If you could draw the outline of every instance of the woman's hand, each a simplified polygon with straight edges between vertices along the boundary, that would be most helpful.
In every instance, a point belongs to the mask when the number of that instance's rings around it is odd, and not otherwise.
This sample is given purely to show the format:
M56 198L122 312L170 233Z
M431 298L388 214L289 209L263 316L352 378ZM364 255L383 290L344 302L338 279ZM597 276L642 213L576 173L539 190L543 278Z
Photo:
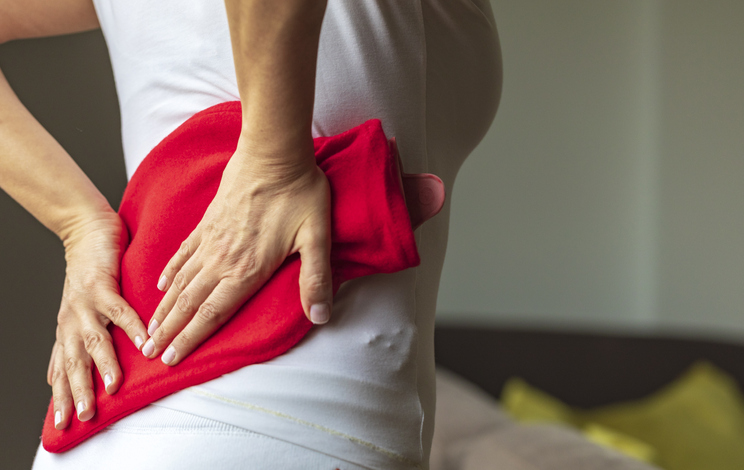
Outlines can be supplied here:
M311 140L298 151L297 146L267 150L246 143L242 138L235 153L225 169L219 189L200 222L162 272L158 288L167 292L154 313L148 331L151 337L142 349L144 355L153 359L163 351L162 360L167 365L176 365L230 318L270 277L289 255L299 252L302 261L299 281L300 295L304 311L310 320L320 325L330 319L332 296L332 280L330 264L330 188L325 175L316 164Z
M314 105L315 73L320 33L327 0L225 0L237 81L242 107L242 132L236 151L225 169L219 189L200 222L161 274L158 288L167 292L157 308L148 329L151 337L142 349L144 356L152 358L163 352L162 361L169 365L177 364L231 317L243 303L259 289L290 254L299 252L301 257L300 296L305 314L316 323L326 323L330 317L332 286L330 263L330 189L324 173L316 166L311 128Z
M81 421L88 421L95 413L95 400L91 370L93 362L105 384L107 393L112 394L118 390L124 378L118 363L107 325L111 322L123 329L139 350L147 334L145 327L137 314L119 294L120 238L125 235L125 229L117 213L111 211L72 230L65 240L66 276L58 319L56 338L48 370L47 379L53 390L56 429L63 429L68 426L74 409Z

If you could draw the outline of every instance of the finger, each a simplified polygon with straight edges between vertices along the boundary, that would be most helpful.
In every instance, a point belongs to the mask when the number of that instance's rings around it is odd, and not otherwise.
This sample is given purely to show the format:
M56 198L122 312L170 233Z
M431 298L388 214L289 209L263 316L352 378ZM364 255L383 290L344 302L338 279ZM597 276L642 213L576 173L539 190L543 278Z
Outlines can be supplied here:
M195 252L200 243L200 239L198 226L181 244L177 252L169 261L158 279L157 288L163 292L167 291L172 282L179 271L191 257Z
M53 395L55 428L59 430L66 428L69 424L72 415L73 405L72 394L70 388L64 363L64 355L61 346L55 344L56 355L52 369L52 378L51 382Z
M171 310L162 321L162 325L158 327L143 348L143 354L150 358L158 356L186 326L192 319L201 305L208 297L218 284L219 280L210 276L205 270L201 270L188 284L184 290L180 292ZM185 266L176 277L180 277L185 270Z
M444 184L440 178L435 175L426 173L412 174L404 173L396 138L392 137L389 141L390 148L397 162L397 175L400 186L403 191L404 197L411 221L412 228L415 230L425 222L440 212L444 205L446 197L446 192Z
M95 413L95 397L93 391L93 383L91 373L91 359L86 351L82 341L78 340L72 340L65 344L64 349L64 366L78 419L81 421L86 421L92 418Z
M410 218L412 227L414 230L441 211L444 205L446 196L444 184L441 179L433 174L407 174L403 176L403 184L406 203Z
M324 220L311 227L305 234L299 249L301 261L301 265L299 278L300 296L303 308L307 317L315 324L324 324L330 320L333 293L332 288L332 273L330 263L330 251L331 247L330 232L330 224Z
M177 271L173 272L173 281L169 286L165 295L161 300L154 313L150 321L147 331L148 335L152 337L160 326L166 317L174 307L179 298L180 294L185 290L191 281L201 269L202 266L199 255L195 252ZM149 356L149 354L144 355Z
M141 319L134 309L119 295L111 291L106 291L96 302L95 306L98 311L109 319L117 326L124 330L137 349L140 350L145 340L148 336L145 326Z
M53 373L56 355L57 347L57 343L55 340L52 350L48 366L47 375L47 383L51 386L53 382Z
M245 290L244 284L228 279L222 279L209 296L200 306L193 318L176 337L163 354L162 361L167 365L174 366L186 357L200 344L208 338L234 315L237 310L247 299L253 293Z
M116 355L111 337L107 329L100 325L91 325L83 331L83 341L85 350L93 360L104 383L106 392L110 395L116 392L120 387L122 380L122 373Z

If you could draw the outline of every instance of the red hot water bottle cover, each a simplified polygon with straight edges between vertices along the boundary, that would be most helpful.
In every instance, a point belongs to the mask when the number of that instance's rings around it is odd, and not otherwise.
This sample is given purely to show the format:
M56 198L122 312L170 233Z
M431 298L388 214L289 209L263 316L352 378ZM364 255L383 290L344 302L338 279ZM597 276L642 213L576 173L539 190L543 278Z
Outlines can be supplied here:
M126 188L119 213L129 232L121 264L121 293L147 325L164 294L156 288L158 277L171 257L199 222L217 191L223 170L236 148L241 128L241 111L239 101L220 104L197 113L159 143L142 162ZM87 422L80 422L75 416L66 430L55 430L53 401L49 406L42 433L43 448L54 453L68 450L112 423L157 400L182 389L205 382L245 366L265 361L282 354L299 342L313 326L304 315L299 296L299 254L287 258L266 284L238 310L235 316L182 362L171 368L157 359L147 359L139 352L120 328L110 325L115 348L124 376L124 382L116 394L109 396L97 371L93 371L97 408L95 416ZM334 295L342 282L358 277L378 273L390 273L417 266L420 260L399 180L398 163L378 120L371 120L342 134L314 139L316 162L330 181L332 206L332 247L331 258Z

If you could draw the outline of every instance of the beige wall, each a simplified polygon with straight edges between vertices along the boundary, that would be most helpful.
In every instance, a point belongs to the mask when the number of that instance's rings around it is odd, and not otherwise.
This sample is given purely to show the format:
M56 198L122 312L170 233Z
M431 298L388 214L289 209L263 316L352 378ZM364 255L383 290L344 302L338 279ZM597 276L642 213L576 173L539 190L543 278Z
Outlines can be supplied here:
M454 190L450 239L439 301L439 322L534 324L563 327L682 330L711 335L744 334L744 164L741 151L744 144L744 27L744 5L733 0L708 2L635 0L621 2L492 0L503 46L505 79L502 105L490 133L465 164Z
M665 324L683 325L692 329L731 330L744 337L744 22L744 3L731 0L707 2L681 1L665 3L661 61L664 79L659 91L661 120L659 138L661 146L659 181L660 192L659 249L659 318Z

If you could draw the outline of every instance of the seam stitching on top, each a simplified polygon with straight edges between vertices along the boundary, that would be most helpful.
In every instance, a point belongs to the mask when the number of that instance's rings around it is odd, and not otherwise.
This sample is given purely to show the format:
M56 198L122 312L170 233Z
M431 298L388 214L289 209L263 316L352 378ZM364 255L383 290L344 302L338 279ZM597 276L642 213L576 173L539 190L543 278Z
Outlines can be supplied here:
M256 411L292 421L299 424L339 437L346 439L356 444L361 445L395 460L420 469L419 464L401 455L372 443L350 435L294 416L257 405L225 397L205 391L195 387L189 387L187 391L206 397L221 401L229 404Z

